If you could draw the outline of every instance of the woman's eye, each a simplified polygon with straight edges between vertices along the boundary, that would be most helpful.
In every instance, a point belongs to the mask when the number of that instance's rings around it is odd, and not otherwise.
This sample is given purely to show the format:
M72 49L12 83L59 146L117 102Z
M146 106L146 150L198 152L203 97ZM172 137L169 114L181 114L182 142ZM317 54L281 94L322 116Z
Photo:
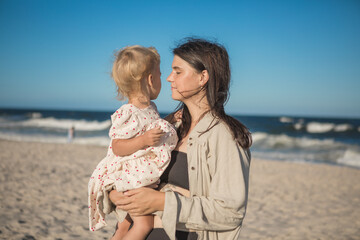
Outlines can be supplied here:
M176 74L180 74L182 72L175 72Z

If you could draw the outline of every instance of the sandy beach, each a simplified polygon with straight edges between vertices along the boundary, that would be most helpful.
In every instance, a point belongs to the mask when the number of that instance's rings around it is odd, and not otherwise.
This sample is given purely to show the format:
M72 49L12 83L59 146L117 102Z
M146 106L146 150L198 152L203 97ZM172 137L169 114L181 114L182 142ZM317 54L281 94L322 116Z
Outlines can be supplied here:
M88 231L87 184L93 169L106 153L106 147L66 144L59 144L24 142L0 141L0 239L109 239L112 234L116 222L113 216L107 218L108 226L102 230L94 233ZM253 159L251 165L249 198L247 215L243 224L242 239L360 239L360 170L347 167L332 166L323 164L311 164L261 160Z

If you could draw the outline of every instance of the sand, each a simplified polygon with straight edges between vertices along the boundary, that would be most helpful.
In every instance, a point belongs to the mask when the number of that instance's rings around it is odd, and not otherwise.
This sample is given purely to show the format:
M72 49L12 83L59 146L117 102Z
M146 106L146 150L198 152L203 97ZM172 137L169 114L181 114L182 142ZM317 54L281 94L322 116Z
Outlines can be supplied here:
M23 142L13 142L0 140L0 239L109 239L112 234L116 222L113 216L107 218L109 226L95 233L88 232L87 183L93 169L106 153L105 147L68 144L35 143ZM253 159L251 165L249 201L247 214L243 224L242 239L360 239L360 170L346 167L332 166L321 164L306 164Z

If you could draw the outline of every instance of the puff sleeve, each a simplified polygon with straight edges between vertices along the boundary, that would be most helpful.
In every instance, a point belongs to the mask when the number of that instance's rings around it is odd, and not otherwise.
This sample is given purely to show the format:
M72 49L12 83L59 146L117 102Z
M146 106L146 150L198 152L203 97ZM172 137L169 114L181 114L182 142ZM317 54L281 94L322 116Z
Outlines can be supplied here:
M112 125L109 131L109 137L112 139L127 139L137 136L135 135L140 135L140 132L146 130L141 125L137 116L137 114L132 114L132 110L127 108L119 108L111 117Z

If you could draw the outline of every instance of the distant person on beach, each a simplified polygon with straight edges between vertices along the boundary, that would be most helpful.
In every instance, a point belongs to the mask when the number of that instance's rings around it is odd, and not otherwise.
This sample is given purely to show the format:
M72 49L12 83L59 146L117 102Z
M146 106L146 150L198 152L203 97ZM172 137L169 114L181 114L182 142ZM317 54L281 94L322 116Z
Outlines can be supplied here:
M120 209L115 209L107 194L113 189L119 192L123 192L141 187L152 185L157 186L160 177L170 162L171 152L175 147L178 140L176 132L172 124L160 118L156 105L151 101L157 98L161 88L160 57L155 48L148 48L137 45L123 48L117 53L112 72L112 76L117 86L119 97L128 99L128 103L123 105L111 116L112 124L109 133L111 140L106 157L96 167L89 181L88 189L89 199L89 229L94 231L106 226L105 215L115 211L118 220L117 229L112 239L140 239L145 239L153 227L153 215L134 216Z
M74 126L73 126L69 128L68 133L68 143L71 143L73 140L75 136L75 130Z
M122 193L117 191L111 191L109 195L111 200L117 207L127 212L132 216L141 216L149 214L156 214L155 223L158 217L160 224L155 225L146 240L187 240L191 239L208 240L232 240L240 238L240 231L246 211L248 193L250 158L251 134L243 124L225 113L224 106L228 98L230 79L230 70L228 54L225 48L219 44L200 39L187 39L173 50L174 56L172 64L172 71L166 80L171 83L172 98L181 102L177 110L182 110L181 123L177 131L179 139L178 143L172 154L171 163L161 177L161 182L170 182L178 186L177 189L167 189L164 193L155 189L144 187Z

